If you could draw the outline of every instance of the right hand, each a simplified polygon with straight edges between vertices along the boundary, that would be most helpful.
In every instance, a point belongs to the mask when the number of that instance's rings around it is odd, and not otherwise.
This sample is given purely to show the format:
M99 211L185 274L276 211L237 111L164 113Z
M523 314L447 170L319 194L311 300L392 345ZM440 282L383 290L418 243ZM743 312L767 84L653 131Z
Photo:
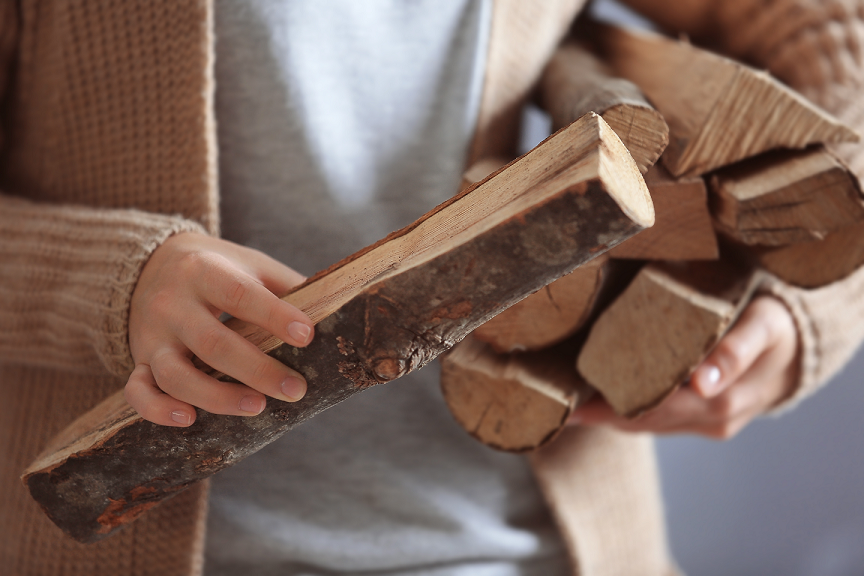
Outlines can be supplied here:
M264 409L267 396L287 401L298 401L306 393L306 382L302 375L263 353L254 345L222 324L217 318L224 312L260 327L289 344L300 347L306 346L313 338L313 325L307 314L277 298L305 280L304 276L260 252L227 241L196 233L181 233L170 237L153 253L143 269L131 299L129 322L129 344L136 365L125 387L125 398L143 418L160 425L187 426L195 421L194 405L215 414L250 416L258 414ZM191 355L244 384L217 381L193 366Z

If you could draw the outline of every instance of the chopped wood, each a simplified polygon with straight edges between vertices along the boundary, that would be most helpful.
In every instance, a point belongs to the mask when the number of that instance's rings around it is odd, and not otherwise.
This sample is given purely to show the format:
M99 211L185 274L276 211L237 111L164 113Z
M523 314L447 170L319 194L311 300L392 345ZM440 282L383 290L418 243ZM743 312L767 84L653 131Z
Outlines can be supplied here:
M775 248L749 248L745 250L739 249L739 254L743 254L745 259L755 263L787 283L804 288L818 288L846 278L864 264L864 222L859 222L829 234L822 240L792 244L787 246Z
M590 261L514 305L476 329L472 334L479 340L490 344L495 351L503 353L521 351L540 350L565 339L583 326L591 314L604 283L608 258L604 255Z
M365 388L395 379L424 365L495 314L653 223L653 209L642 177L620 140L599 116L591 114L562 130L507 168L483 180L401 230L312 277L284 298L308 314L317 325L315 338L307 348L294 348L236 319L229 324L274 357L302 373L309 383L307 395L295 404L269 399L264 412L254 417L217 416L198 409L197 421L188 428L161 427L144 420L117 395L83 416L27 469L22 478L33 497L60 528L84 543L101 539L165 498L259 450L292 427Z
M655 207L655 226L627 240L610 251L609 255L614 258L656 260L715 260L719 258L719 249L708 205L708 199L704 180L700 177L673 178L664 167L655 164L644 177Z
M616 413L628 417L634 417L656 406L686 380L717 343L749 301L762 279L761 274L734 267L723 261L679 264L651 264L642 269L629 287L596 321L578 358L577 368L586 381L600 392Z
M591 35L603 60L608 63L615 73L634 82L663 116L670 128L670 142L661 160L674 176L698 175L774 148L802 148L815 143L859 141L858 135L839 121L769 75L734 61L695 47L685 41L673 40L654 33L630 30L591 22Z
M539 104L551 116L554 130L560 129L589 112L600 114L619 136L633 157L643 174L655 163L668 144L669 129L663 118L647 101L639 89L632 82L614 76L605 64L584 48L572 42L559 47L544 70L539 86Z
M459 190L461 191L482 180L491 174L497 171L511 161L501 157L490 157L481 159L476 162L466 170L462 177Z
M821 239L830 233L864 219L864 202L858 180L837 158L823 147L819 146L804 151L790 150L773 151L735 164L719 170L710 177L711 205L717 229L734 240L749 245L778 246ZM658 224L662 212L658 208Z
M537 352L510 354L498 354L489 346L470 336L442 357L441 387L444 397L455 419L469 434L490 447L509 452L526 452L548 443L560 432L576 405L584 403L594 392L577 373L574 364L576 353L575 344L569 341L565 345Z

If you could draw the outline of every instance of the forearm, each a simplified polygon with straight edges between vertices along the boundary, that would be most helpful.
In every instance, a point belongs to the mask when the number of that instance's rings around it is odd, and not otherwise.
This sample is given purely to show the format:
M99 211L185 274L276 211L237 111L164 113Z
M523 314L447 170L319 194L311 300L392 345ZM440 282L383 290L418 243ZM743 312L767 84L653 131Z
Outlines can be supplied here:
M200 225L182 218L130 210L102 209L34 203L0 193L0 352L0 361L32 364L90 373L128 374L133 366L128 343L128 314L131 295L141 270L152 252L170 235L183 231L204 231Z

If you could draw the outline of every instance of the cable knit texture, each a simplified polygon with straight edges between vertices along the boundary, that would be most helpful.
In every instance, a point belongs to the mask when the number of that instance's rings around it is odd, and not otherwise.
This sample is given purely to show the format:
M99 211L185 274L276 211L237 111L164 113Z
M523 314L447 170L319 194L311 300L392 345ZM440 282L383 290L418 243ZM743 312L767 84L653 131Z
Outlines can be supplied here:
M212 8L206 0L90 1L34 0L0 3L0 145L0 392L0 567L13 576L88 575L187 575L200 573L207 485L198 485L153 509L131 526L106 541L85 547L69 540L43 516L16 477L55 433L118 387L131 366L126 336L129 298L148 255L169 235L186 229L218 233L212 69ZM578 575L670 574L651 444L644 437L571 430L533 458L538 480L559 521ZM859 129L864 128L864 107L856 98L862 80L862 2L683 0L630 0L660 22L771 71ZM546 0L541 6L516 0L496 0L488 67L472 157L480 158L511 147L520 105L582 0ZM801 395L823 382L846 361L864 332L864 271L818 291L797 290L777 282L771 289L793 310L801 335L803 355ZM836 148L860 176L864 168L864 146Z

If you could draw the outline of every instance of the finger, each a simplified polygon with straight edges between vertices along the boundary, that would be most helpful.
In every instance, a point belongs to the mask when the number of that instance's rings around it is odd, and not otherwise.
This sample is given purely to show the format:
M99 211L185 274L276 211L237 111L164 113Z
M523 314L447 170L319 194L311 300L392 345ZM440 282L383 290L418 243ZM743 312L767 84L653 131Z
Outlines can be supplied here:
M202 313L189 319L179 327L178 337L197 357L211 367L232 377L252 388L267 395L284 401L293 402L299 400L305 395L307 387L305 379L301 374L262 352L254 345L244 338L210 316Z
M294 346L304 347L312 340L314 330L312 321L300 310L275 296L272 292L249 276L239 271L219 256L211 256L214 260L213 265L204 267L204 279L199 285L203 287L200 296L211 305L221 311L265 329L275 336Z
M247 271L278 297L282 297L294 288L305 281L306 277L302 274L263 253L253 249L245 248L244 260L247 264Z
M138 364L133 371L124 389L124 396L126 400L144 419L159 425L179 427L185 427L190 425L195 421L196 412L193 406L166 394L158 387L149 366L145 364Z
M201 408L215 414L243 416L253 416L259 414L266 407L266 397L261 393L241 384L218 381L195 368L190 359L175 350L163 350L151 360L151 369L157 386L165 393L178 400Z
M721 393L746 372L770 345L771 334L762 308L750 305L735 325L721 340L715 348L694 372L690 380L692 387L705 398L711 398Z

